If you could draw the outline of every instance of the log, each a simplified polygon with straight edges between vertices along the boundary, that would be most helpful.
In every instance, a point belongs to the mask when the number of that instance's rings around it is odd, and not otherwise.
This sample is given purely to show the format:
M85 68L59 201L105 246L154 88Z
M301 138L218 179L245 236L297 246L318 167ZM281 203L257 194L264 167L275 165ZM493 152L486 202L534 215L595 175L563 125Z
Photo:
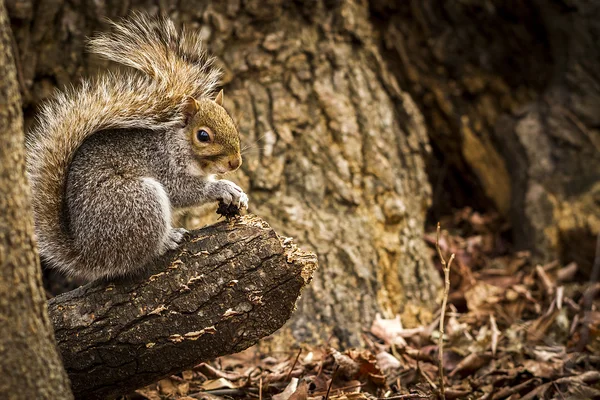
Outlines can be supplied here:
M311 280L318 263L315 255L298 249L291 239L278 236L262 219L249 215L191 232L185 243L153 264L144 276L116 282L94 282L49 300L49 314L54 325L57 342L76 398L99 399L123 394L216 357L241 351L280 328L290 317L302 290Z

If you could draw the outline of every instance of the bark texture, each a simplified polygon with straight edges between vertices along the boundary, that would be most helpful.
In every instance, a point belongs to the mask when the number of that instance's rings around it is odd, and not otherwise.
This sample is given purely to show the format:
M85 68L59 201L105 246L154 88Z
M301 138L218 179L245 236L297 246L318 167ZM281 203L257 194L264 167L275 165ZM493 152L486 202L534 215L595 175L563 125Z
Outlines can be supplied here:
M222 222L191 233L189 239L178 249L168 254L149 268L147 276L109 284L93 283L56 297L49 301L49 312L55 327L57 339L76 399L99 399L125 393L175 373L216 357L241 351L277 330L290 318L302 289L309 283L317 266L316 255L300 251L289 239L280 237L262 220L254 216L246 216L231 222Z
M498 209L512 224L515 242L519 248L532 250L539 260L561 259L565 262L576 261L584 271L589 271L594 257L595 238L600 230L600 112L600 50L598 46L598 33L600 29L600 2L584 0L562 1L484 1L442 2L434 0L398 2L383 0L373 0L371 4L374 17L380 22L388 65L403 87L412 94L425 116L435 157L428 169L435 184L433 210L442 210L444 204Z
M148 2L83 1L75 3L57 0L47 0L34 7L32 1L12 0L12 16L20 51L23 89L29 104L28 113L55 88L75 82L80 75L92 74L108 65L84 53L84 39L95 31L110 29L102 20L126 15L132 8L167 14L192 29L199 29L205 36L207 45L225 70L225 105L237 118L246 150L242 170L233 177L250 195L252 212L262 216L278 231L317 253L322 264L288 328L298 340L327 339L333 334L345 344L358 344L362 329L370 323L378 311L390 317L401 311L408 326L430 319L439 278L428 257L422 238L426 212L430 203L430 189L425 170L425 158L430 149L423 119L411 97L401 89L383 59L367 2L357 0L290 2L277 0ZM195 215L187 219L192 226L212 221Z
M0 377L0 396L4 399L72 399L68 380L56 349L52 328L47 312L37 253L33 238L33 223L29 198L30 194L25 176L25 170L21 103L12 51L12 37L4 3L0 1L0 104Z

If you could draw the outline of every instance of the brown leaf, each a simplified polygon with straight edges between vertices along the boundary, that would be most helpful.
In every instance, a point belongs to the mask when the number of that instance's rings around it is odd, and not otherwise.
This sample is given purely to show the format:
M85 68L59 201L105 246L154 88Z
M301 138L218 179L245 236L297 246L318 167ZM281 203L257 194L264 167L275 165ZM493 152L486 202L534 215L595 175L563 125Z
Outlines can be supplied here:
M562 373L562 364L559 365L545 362L541 362L533 360L525 360L523 363L524 369L531 373L534 376L543 378L552 379L558 376Z
M377 363L379 367L382 371L394 370L400 368L402 365L400 361L395 357L387 352L383 351L378 353L376 357Z
M406 337L399 314L393 319L385 319L381 318L380 314L376 314L376 315L371 327L371 333L384 341L388 345L393 343L398 346L402 346L406 345L406 341L402 338ZM409 335L420 333L422 330L410 330Z
M332 354L337 365L339 366L338 370L338 374L342 377L346 379L351 379L355 377L361 369L361 365L357 362L350 356L346 354L341 353L336 350L333 350Z
M298 387L298 379L296 378L292 378L290 382L284 390L284 391L278 394L272 396L272 400L289 400L291 397L296 391Z
M559 282L567 282L572 280L575 276L577 272L578 268L578 267L577 263L573 262L571 262L563 268L558 271L557 270L556 277Z
M469 310L473 311L482 308L486 305L497 303L500 298L499 297L503 291L501 289L495 286L480 281L472 287L465 292L465 297Z
M551 382L540 385L522 397L521 400L527 400L540 399L545 398L544 396L552 384Z
M186 395L188 394L190 385L189 382L184 382L177 385L177 393L180 395Z
M206 363L201 363L194 368L203 374L210 379L223 378L230 381L235 381L240 379L244 377L243 375L236 373L228 372L217 369L210 365Z
M533 387L539 386L542 380L538 378L533 378L528 380L517 385L504 387L493 395L492 399L495 400L503 399L517 393L520 393Z
M326 392L327 389L331 380L330 377L326 376L323 372L315 377L312 378L313 391L316 393L322 392Z
M350 350L346 352L359 366L359 371L351 378L356 378L358 379L365 378L377 385L380 386L385 384L385 377L381 369L378 367L376 358L374 357L372 353L366 350Z
M545 337L547 331L554 322L554 321L560 312L561 311L556 309L549 314L544 315L535 320L527 329L527 341L533 342L544 341Z
M464 376L464 375L473 373L478 370L488 362L492 357L491 353L472 353L463 359L449 375L451 378L455 375L459 375Z
M208 393L195 393L193 398L187 396L183 398L177 399L180 400L187 400L191 399L196 400L225 400L225 398Z
M445 395L447 400L458 399L462 399L467 398L468 395L472 393L472 390L458 389L449 388L445 390Z
M289 400L307 400L308 396L308 385L306 381L302 381L298 386L296 390L289 398Z
M370 397L363 393L344 393L339 395L331 396L328 398L331 400L368 400L373 398L371 397Z
M556 380L556 384L567 383L577 383L581 384L583 383L590 384L594 384L600 381L600 371L587 371L581 374L572 376L560 378Z
M171 379L167 378L159 381L158 384L161 393L165 395L173 395L177 392L177 388L176 387L173 383Z
M201 385L202 389L206 390L210 390L226 388L230 389L237 388L239 387L230 381L224 378L220 378L218 379L212 380L208 380L202 383Z
M145 387L147 388L140 389L135 391L136 395L140 395L146 399L151 400L161 400L161 397L158 390L149 389L149 387ZM155 388L155 385L151 385L154 386Z
M456 369L456 368L461 362L464 358L463 356L456 352L451 349L445 349L443 356L443 366L444 370L448 371L452 371Z

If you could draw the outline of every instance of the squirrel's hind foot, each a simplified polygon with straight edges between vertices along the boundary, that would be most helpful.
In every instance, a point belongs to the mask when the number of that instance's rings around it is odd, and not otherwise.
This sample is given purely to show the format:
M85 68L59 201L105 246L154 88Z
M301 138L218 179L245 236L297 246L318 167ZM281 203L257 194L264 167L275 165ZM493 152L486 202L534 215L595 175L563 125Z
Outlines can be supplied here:
M184 240L185 236L188 232L185 228L171 228L169 232L165 241L163 253L161 251L161 255L170 250L176 249Z

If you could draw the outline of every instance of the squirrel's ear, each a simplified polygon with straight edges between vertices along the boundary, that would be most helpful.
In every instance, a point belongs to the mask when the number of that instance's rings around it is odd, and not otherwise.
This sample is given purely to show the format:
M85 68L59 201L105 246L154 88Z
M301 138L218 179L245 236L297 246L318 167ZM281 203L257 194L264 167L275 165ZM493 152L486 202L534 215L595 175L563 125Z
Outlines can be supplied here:
M184 115L186 124L187 125L194 116L195 116L199 109L199 105L197 101L192 97L189 97L185 99L182 111Z
M223 106L223 89L221 89L219 93L217 95L214 101L218 104L218 105Z

